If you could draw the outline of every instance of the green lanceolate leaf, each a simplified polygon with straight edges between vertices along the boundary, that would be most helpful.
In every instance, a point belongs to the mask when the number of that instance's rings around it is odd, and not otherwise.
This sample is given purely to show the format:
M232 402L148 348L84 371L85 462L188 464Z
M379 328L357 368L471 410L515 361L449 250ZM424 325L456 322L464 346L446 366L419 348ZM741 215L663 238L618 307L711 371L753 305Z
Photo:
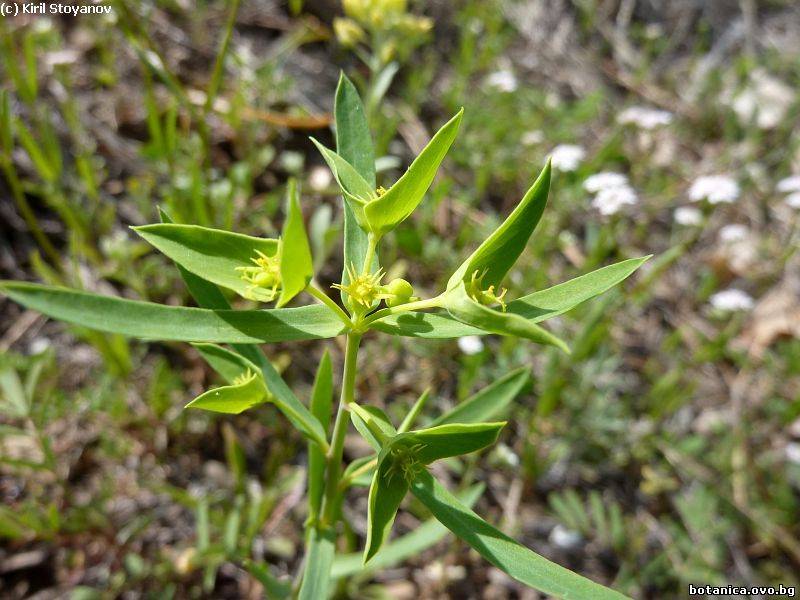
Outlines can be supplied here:
M544 290L538 291L520 298L509 303L507 308L508 312L519 315L534 322L542 321L564 313L581 303L605 292L628 277L653 255L626 260L594 271Z
M335 557L331 571L331 578L347 577L359 574L366 574L402 563L406 559L417 555L438 542L447 534L448 530L435 519L431 518L409 533L393 541L383 545L379 552L372 557L367 565L363 565L363 554L359 553L342 554ZM459 500L471 508L482 494L485 486L479 483L474 485L458 494Z
M344 329L342 323L330 309L321 305L281 309L240 311L177 307L94 294L63 288L23 282L0 281L0 291L17 302L53 318L101 331L145 339L243 344L329 338L340 335Z
M188 403L185 408L198 408L215 412L231 414L238 414L248 409L268 401L269 394L260 371L254 371L248 370L240 375L233 384L209 390Z
M409 312L390 315L372 323L370 327L377 330L391 335L435 339L445 339L456 338L468 335L486 335L488 332L461 322L446 313L440 312L436 313Z
M201 344L195 343L193 345L200 353L209 365L228 383L232 383L244 373L248 371L256 372L260 372L260 368L243 356L214 344Z
M391 230L408 217L420 203L433 180L440 164L456 137L463 114L463 108L438 131L397 182L386 192L366 204L364 211L369 230L380 236Z
M375 158L373 144L364 107L360 97L354 85L342 71L337 87L334 107L336 132L336 145L338 154L348 161L368 184L373 191L376 187L375 170Z
M388 537L398 509L409 488L409 483L400 466L390 459L388 453L382 452L370 487L368 499L368 513L367 536L363 558L364 564L376 554Z
M243 297L252 298L257 286L243 278L243 269L256 267L253 261L262 255L271 258L278 252L279 244L275 239L261 238L193 225L188 225L161 223L132 228L141 236L160 251L182 267L200 277L215 284L232 290Z
M467 292L463 281L456 288L451 290L444 296L443 305L454 318L466 324L482 329L486 332L523 338L537 343L555 346L569 354L569 349L564 341L532 322L516 314L491 308L475 301Z
M338 154L353 167L365 182L372 193L376 187L375 162L374 149L364 106L355 87L349 79L342 72L337 88L334 108L336 129L336 146ZM344 202L344 254L342 280L343 285L349 284L348 266L354 266L355 272L361 273L367 250L368 242L367 234L358 223L364 221L362 208L358 206L358 218L349 200ZM376 272L379 268L377 254L375 252L370 272ZM345 300L344 291L341 298Z
M510 372L472 396L449 411L443 414L433 421L430 426L444 425L450 423L475 423L494 418L504 411L511 402L519 393L529 380L528 370L524 367Z
M219 310L230 310L230 305L219 287L192 273L176 263L177 268L189 292L201 308ZM267 359L256 345L248 344L233 344L234 350L254 363L259 365ZM169 214L159 206L158 211L162 222L167 223L173 222Z
M265 384L261 369L239 354L235 353L213 344L194 344L195 347L214 370L218 372L229 385L207 391L186 405L186 408L198 408L211 411L232 414L238 414L254 406L261 404L270 400L271 396Z
M296 180L290 179L288 184L286 218L281 235L282 250L280 260L280 268L281 290L276 306L280 308L286 304L296 295L305 289L313 275L313 263L308 239L299 202L299 197Z
M315 139L311 138L312 142L316 145L332 172L339 186L359 217L359 223L363 225L363 205L376 196L377 192L350 163L337 153L323 145Z
M393 440L389 450L396 452L399 444L408 449L414 460L426 465L440 459L472 453L487 447L495 443L501 429L505 426L505 422L496 422L492 423L450 423L413 431L399 435Z
M331 568L334 558L336 537L334 532L329 530L321 530L315 527L311 531L307 548L307 556L303 574L303 578L298 597L301 600L323 600L328 598Z
M411 491L432 513L438 520L460 538L466 542L488 561L521 583L558 598L581 600L589 598L596 600L619 600L627 597L568 570L526 548L486 522L436 481L428 471L424 470L417 475L411 485Z
M332 368L329 354L326 349L321 360L316 374L312 391L310 410L312 414L319 422L327 436L328 426L332 416L333 396L333 389ZM308 473L308 491L309 515L311 519L315 519L319 512L321 505L324 486L325 470L325 456L321 449L315 444L309 444Z
M482 282L486 286L498 286L507 273L519 257L542 216L547 200L550 183L551 167L549 161L534 183L514 210L506 219L473 253L457 270L448 281L447 289L454 289L459 283L477 272L483 276Z
M398 433L403 433L407 431L411 428L430 397L430 389L426 389L414 404L398 428Z

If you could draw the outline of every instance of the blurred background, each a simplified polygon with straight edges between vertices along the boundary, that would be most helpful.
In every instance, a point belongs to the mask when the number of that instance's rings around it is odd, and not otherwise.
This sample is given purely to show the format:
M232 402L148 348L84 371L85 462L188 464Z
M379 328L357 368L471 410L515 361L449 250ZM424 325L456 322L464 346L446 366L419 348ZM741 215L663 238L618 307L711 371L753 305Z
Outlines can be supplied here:
M384 185L392 182L446 119L464 105L462 130L421 208L384 243L381 259L391 275L410 279L422 296L436 294L454 268L508 214L551 154L555 170L549 210L508 282L510 299L622 259L653 253L655 257L621 287L549 323L573 348L572 356L514 339L491 337L445 341L366 337L357 397L400 418L425 387L433 388L432 416L519 366L531 372L496 449L439 474L456 486L487 484L476 510L537 552L638 598L684 598L688 584L799 584L800 534L800 231L800 5L790 0L474 0L417 2L400 0L260 1L117 0L108 14L0 17L0 275L173 304L192 303L175 269L127 228L156 220L159 205L180 221L269 236L280 231L285 180L298 176L319 279L328 286L340 274L341 198L309 135L333 146L329 124L339 70L354 79L366 101ZM259 569L290 576L298 569L302 543L305 444L268 405L235 417L181 410L184 403L217 381L195 351L183 343L144 343L52 322L3 298L0 304L0 589L2 598L257 598L263 593ZM395 568L340 581L341 598L536 598L451 537ZM335 341L266 347L300 397L305 399L326 344L338 371L342 357ZM348 542L353 552L363 545L367 492L356 489L347 500ZM427 516L413 502L397 516L396 533L408 532ZM351 459L364 451L355 433L346 445Z

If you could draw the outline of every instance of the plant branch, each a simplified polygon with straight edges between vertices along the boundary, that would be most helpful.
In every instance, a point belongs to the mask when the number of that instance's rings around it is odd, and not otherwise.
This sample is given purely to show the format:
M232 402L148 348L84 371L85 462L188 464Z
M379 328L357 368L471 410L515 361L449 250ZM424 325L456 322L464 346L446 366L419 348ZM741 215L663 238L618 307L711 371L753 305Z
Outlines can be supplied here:
M321 524L323 528L331 527L336 521L336 511L339 486L339 482L341 477L343 452L348 420L349 404L354 402L354 390L357 371L357 357L361 334L349 333L347 339L340 402L333 431L331 445L327 453L326 470L326 483Z
M442 295L432 298L426 299L379 310L365 318L361 323L361 327L367 327L373 323L391 315L404 312L421 310L431 308L436 308L440 306Z
M332 310L336 315L346 326L351 327L353 324L351 320L341 307L337 304L320 288L316 282L312 281L308 285L305 290L309 294Z

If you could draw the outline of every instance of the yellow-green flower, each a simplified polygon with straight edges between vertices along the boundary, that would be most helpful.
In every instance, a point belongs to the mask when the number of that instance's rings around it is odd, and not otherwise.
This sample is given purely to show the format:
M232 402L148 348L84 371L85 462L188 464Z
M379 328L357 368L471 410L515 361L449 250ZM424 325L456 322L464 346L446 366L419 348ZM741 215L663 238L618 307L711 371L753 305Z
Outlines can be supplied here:
M282 245L279 239L277 252L273 255L269 256L260 251L256 251L257 255L251 259L255 266L248 266L236 267L242 279L250 284L247 289L245 295L250 299L265 302L269 302L275 299L281 286L282 276L281 278L280 264L282 249Z

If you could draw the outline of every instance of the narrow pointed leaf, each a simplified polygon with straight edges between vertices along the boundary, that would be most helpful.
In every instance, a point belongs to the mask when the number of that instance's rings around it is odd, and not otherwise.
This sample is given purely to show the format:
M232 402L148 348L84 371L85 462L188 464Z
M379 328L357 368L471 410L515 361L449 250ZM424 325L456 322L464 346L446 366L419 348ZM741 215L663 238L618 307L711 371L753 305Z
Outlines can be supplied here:
M397 431L401 433L408 431L414 423L427 402L430 395L430 389L426 389L414 404L399 427Z
M251 575L263 585L266 596L269 600L285 600L291 597L292 593L292 586L290 582L281 580L271 574L267 565L254 562L248 559L244 561L244 566Z
M369 229L378 235L383 235L408 217L416 208L424 197L435 176L439 166L455 138L463 115L463 108L438 131L397 182L383 195L367 203L363 209Z
M569 354L569 349L564 341L537 325L518 315L485 306L472 299L467 293L463 281L457 288L448 292L443 303L453 317L462 322L495 334L520 337L537 343L555 346Z
M364 564L376 554L388 537L398 509L409 488L409 484L400 472L396 471L391 460L379 460L378 466L374 474L368 497L368 511L367 538L364 553Z
M63 288L23 282L0 281L0 291L15 301L50 317L92 329L145 339L242 344L329 338L343 333L343 324L330 309L322 305L266 310L215 310L170 306L94 294Z
M266 359L261 365L262 374L268 389L273 396L271 400L295 427L309 439L315 442L326 452L328 445L325 431L319 422L296 396L270 362Z
M175 263L178 270L190 294L201 308L219 310L227 310L231 308L228 301L218 286L205 280ZM256 345L248 344L232 344L234 350L255 364L260 365L266 358L263 353ZM174 223L169 214L162 208L158 207L159 216L163 223Z
M468 424L454 423L436 426L399 435L396 439L406 445L410 447L422 445L414 454L415 458L425 464L444 458L463 455L478 451L495 443L501 430L505 426L505 422L473 423Z
M336 144L338 154L348 161L369 185L372 190L376 188L375 173L375 160L373 144L364 107L360 97L354 85L342 71L336 90L334 109L336 130Z
M304 569L302 582L298 596L299 600L325 600L329 594L330 574L335 552L335 533L329 530L322 531L315 527L311 531L308 547L306 563Z
M371 194L375 191L376 185L374 148L363 103L355 87L349 79L342 73L337 87L334 108L336 128L335 134L337 152L345 161L349 163L365 182ZM357 205L358 213L354 210L349 199L344 204L344 248L342 281L345 285L349 283L348 266L353 265L356 272L361 272L368 244L367 233L359 223L364 224L363 207ZM375 253L370 271L375 272L379 269L377 252ZM342 300L347 299L342 291Z
M519 315L534 322L542 321L564 313L581 303L605 292L628 277L653 255L626 260L594 271L544 290L538 291L515 300L509 303L507 308L509 312Z
M367 565L363 565L363 555L359 553L352 553L335 556L331 570L331 578L347 577L358 574L366 574L401 564L404 560L415 556L439 542L448 533L447 529L434 518L430 518L411 532L384 545L378 553L371 559ZM479 483L457 494L459 500L471 508L482 494L485 486Z
M198 408L215 412L230 414L238 414L252 407L266 402L268 395L264 382L260 374L251 372L250 376L242 383L225 386L209 390L188 403L185 408Z
M443 414L433 421L430 426L444 425L450 423L474 423L488 420L501 414L505 409L519 393L529 380L528 369L520 368L509 373L478 392L449 411Z
M210 282L232 290L243 297L247 297L252 285L242 278L242 274L237 268L254 266L252 260L259 252L272 257L278 250L278 240L256 237L193 225L186 225L161 223L132 228L141 236L160 251L185 269Z
M332 415L333 393L332 367L329 354L326 349L321 360L316 374L312 391L310 410L312 414L319 422L327 438L328 426ZM309 444L308 474L308 489L309 517L316 518L320 510L324 486L325 468L325 455L317 444Z
M551 168L548 162L534 183L514 210L506 219L475 251L459 268L448 281L447 288L452 290L466 277L477 271L485 274L483 280L484 288L490 285L498 286L523 251L530 237L540 220L546 204L550 183Z
M376 194L375 190L350 163L336 152L328 148L312 137L311 140L319 150L331 170L334 177L347 198L357 205L362 205L371 200Z
M434 313L408 312L388 316L371 324L371 328L391 335L435 339L445 339L456 338L468 335L486 335L487 332L479 328L468 325L459 321L447 313L441 312Z
M492 564L523 584L555 597L567 600L581 600L589 598L596 600L619 600L627 597L564 568L523 546L486 522L440 484L426 469L417 475L411 486L411 491L432 513L438 520Z
M288 184L286 217L281 236L282 249L280 265L281 283L281 291L276 306L279 308L284 306L295 296L305 289L313 275L313 264L310 247L299 202L299 196L296 180L290 179Z

